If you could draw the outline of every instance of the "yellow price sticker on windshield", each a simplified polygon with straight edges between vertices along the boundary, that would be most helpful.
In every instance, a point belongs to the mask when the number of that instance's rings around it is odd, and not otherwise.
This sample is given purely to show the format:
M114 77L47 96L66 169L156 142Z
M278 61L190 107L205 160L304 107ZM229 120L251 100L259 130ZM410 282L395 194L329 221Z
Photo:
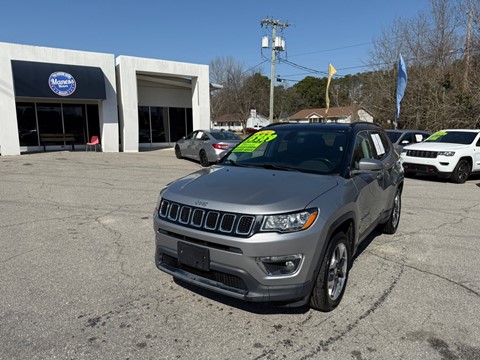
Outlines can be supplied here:
M445 131L439 131L433 134L427 139L426 138L427 142L429 140L436 140L441 137L447 135L447 132Z
M252 135L234 149L233 152L240 152L251 153L261 145L264 143L271 141L277 137L277 134L272 130L263 130L259 131Z

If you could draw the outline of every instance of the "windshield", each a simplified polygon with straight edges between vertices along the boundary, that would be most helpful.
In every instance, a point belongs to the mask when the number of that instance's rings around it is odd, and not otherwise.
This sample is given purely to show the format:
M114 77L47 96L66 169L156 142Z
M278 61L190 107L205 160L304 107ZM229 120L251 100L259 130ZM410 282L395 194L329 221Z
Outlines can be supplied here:
M387 134L390 139L392 143L396 143L396 142L399 138L401 135L401 133L399 132L387 131Z
M239 141L237 140L242 140L242 138L235 134L230 132L223 131L221 132L212 132L211 135L217 140L234 140Z
M477 132L455 131L440 131L433 134L424 141L429 142L451 143L460 144L466 144L464 145L470 144L474 141L477 134Z
M322 174L328 174L339 173L345 151L346 141L346 133L337 131L328 131L324 129L312 130L311 128L307 130L295 128L284 128L280 126L272 130L262 130L254 134L238 145L221 163L234 166L247 166L290 171L298 171Z

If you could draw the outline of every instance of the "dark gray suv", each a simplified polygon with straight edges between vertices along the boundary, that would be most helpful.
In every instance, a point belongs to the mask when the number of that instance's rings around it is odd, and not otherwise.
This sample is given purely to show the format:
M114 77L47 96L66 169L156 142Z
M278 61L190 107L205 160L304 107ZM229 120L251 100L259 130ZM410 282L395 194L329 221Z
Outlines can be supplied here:
M389 234L395 233L399 224L404 173L392 144L382 128L371 123L331 124L278 124L267 127L252 135L234 148L219 164L197 171L170 184L162 190L154 215L154 227L156 239L156 264L159 269L181 280L212 291L247 301L282 303L297 306L307 304L320 311L332 311L340 302L344 293L353 256L360 243L377 227Z

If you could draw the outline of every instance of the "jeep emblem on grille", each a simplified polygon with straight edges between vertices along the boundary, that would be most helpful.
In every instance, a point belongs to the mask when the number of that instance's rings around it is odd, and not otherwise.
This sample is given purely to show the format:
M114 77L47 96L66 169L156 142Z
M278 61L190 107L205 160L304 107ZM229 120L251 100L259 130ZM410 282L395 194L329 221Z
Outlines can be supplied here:
M194 204L197 206L202 207L206 207L208 206L208 202L207 201L197 200L196 200Z

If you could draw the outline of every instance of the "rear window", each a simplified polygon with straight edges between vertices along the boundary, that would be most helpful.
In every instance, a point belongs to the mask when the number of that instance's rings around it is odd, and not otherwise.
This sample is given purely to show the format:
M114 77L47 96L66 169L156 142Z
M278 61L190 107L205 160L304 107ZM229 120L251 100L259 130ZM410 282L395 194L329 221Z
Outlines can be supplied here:
M217 140L241 140L241 137L233 133L229 132L215 132L210 134Z

